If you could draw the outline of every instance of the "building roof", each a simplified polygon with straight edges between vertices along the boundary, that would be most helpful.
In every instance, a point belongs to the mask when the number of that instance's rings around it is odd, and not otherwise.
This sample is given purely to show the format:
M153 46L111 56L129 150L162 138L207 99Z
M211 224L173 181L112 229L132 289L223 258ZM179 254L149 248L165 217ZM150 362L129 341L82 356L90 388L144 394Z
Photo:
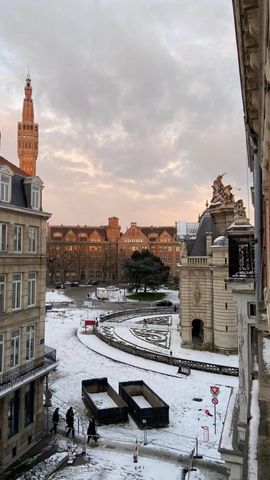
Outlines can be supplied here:
M206 249L206 233L212 233L213 240L219 236L219 234L217 230L212 216L208 210L205 210L200 220L197 235L192 248L190 256L207 256Z
M174 238L175 238L176 232L176 227L168 226L157 226L159 227L153 226L149 226L143 227L138 227L146 236L157 233L156 234L160 235L165 232L166 232Z
M15 174L20 175L26 177L30 177L30 175L29 175L22 170L18 167L10 162L6 159L4 157L0 156L0 163L1 165L5 165L11 169L14 173Z
M76 225L78 226L70 225L71 226L63 225L50 225L49 227L51 240L54 233L60 232L65 238L66 234L71 230L77 237L80 234L86 233L87 235L88 236L95 232L96 232L104 239L102 240L107 240L107 226L82 226Z

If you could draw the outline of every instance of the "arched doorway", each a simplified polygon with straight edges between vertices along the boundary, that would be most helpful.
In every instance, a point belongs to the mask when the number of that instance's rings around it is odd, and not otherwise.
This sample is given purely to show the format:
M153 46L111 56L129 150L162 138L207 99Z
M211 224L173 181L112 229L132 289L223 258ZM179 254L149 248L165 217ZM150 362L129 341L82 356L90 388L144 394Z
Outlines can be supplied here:
M192 322L192 343L198 344L202 344L203 343L204 335L204 327L203 322L199 319L194 319Z

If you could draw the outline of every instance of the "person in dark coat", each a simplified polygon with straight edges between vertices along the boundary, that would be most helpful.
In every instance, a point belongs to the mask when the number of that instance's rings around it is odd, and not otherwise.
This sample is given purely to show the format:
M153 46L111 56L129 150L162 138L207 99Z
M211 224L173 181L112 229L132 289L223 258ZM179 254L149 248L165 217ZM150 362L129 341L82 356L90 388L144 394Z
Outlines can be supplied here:
M95 420L94 418L91 418L89 422L89 425L87 431L88 438L87 441L88 444L91 438L95 441L95 444L97 444L98 436L96 429L96 425Z
M52 434L54 430L55 435L57 432L57 426L59 422L59 407L58 407L54 410L52 418L53 426L50 431Z
M72 432L72 437L73 439L75 435L74 422L74 414L73 409L74 408L70 407L67 412L66 415L66 421L68 430L67 431L66 436L68 437L70 432Z

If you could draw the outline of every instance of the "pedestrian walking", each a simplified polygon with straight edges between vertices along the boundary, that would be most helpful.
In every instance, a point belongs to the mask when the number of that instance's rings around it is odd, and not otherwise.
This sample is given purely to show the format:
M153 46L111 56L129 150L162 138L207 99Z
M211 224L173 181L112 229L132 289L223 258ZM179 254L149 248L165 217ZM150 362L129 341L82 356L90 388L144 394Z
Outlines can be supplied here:
M52 417L53 426L50 431L52 434L54 431L55 435L57 432L57 428L59 421L59 407L57 407L54 411Z
M139 446L139 443L137 439L135 441L133 456L133 460L135 464L136 463L138 462Z
M66 418L67 428L68 429L66 435L68 437L70 432L72 432L72 437L73 439L75 435L74 422L74 414L73 409L74 408L70 407L67 412L66 414Z
M88 444L91 438L95 441L95 444L98 444L98 440L99 436L97 433L95 419L93 418L91 418L89 422L89 423L87 431L88 439L87 437L87 442Z

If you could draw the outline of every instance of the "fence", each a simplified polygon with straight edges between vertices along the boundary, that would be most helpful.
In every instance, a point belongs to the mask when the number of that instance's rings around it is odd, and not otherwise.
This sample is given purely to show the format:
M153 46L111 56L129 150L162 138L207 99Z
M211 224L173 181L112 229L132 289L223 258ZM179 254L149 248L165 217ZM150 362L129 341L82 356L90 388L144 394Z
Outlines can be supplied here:
M20 381L24 378L30 377L39 371L51 365L56 364L56 350L50 347L45 346L44 352L44 356L34 359L28 362L23 365L16 367L11 370L0 375L0 391L6 389L8 385L12 385Z
M94 332L97 337L109 345L130 354L134 355L155 361L168 364L179 367L180 365L188 367L191 369L204 371L231 376L239 376L239 369L236 367L215 364L208 362L202 362L193 360L189 360L171 356L151 351L138 346L128 344L120 340L112 339L101 333L98 329L94 328ZM106 315L100 318L100 323L112 319L119 318L119 322L138 316L138 314L143 315L154 313L160 313L160 309L146 309L142 310L137 310L118 312ZM161 311L168 314L168 309L165 309ZM170 314L172 311L170 308Z

